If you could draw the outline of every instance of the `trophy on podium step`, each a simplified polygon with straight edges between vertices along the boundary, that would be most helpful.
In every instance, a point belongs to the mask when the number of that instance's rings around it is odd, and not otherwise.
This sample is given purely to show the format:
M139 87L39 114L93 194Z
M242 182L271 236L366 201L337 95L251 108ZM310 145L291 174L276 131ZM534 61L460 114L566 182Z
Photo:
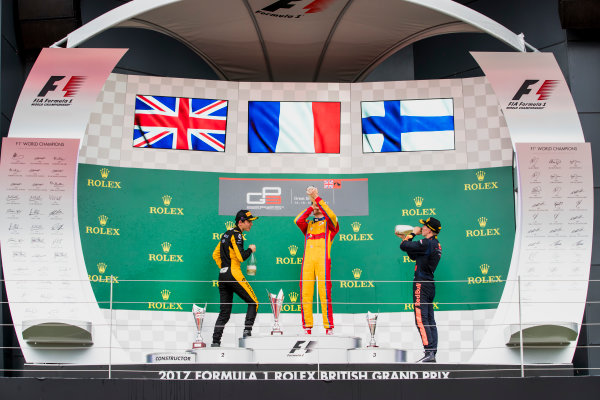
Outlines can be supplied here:
M274 317L274 323L273 328L270 335L276 335L274 334L282 335L283 333L281 329L278 321L281 310L283 303L283 299L284 297L282 288L277 295L271 293L267 290L268 295Z
M201 335L201 331L206 310L206 303L204 308L200 307L194 304L192 310L197 331L197 334L192 346L193 349L202 348L206 347L206 342L205 344Z
M375 333L378 315L378 314L371 313L369 310L366 317L371 337L369 344L367 347L378 347L376 344L375 337Z

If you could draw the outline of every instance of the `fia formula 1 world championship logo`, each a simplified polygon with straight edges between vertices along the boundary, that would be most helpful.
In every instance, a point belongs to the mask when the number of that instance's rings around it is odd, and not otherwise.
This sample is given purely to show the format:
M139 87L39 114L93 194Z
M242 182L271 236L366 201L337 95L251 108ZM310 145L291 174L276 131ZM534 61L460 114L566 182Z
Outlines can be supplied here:
M254 12L257 14L280 18L300 18L307 14L314 14L319 13L327 9L334 0L278 0Z
M81 88L86 79L86 76L66 76L52 75L47 81L41 89L32 103L32 106L70 106L72 103L74 98Z
M518 109L522 110L531 109L542 109L546 108L547 102L551 97L559 82L558 80L546 80L542 81L535 79L525 80L518 89L509 103L506 108L509 109Z

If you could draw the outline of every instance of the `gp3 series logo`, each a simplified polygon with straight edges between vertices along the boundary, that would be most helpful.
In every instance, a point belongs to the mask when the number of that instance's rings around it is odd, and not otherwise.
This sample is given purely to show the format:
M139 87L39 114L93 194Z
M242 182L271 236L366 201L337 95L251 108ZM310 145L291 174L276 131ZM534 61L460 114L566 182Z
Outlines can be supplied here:
M282 191L281 187L263 187L260 192L250 192L246 194L246 203L249 205L281 205L281 195Z
M257 14L281 18L299 18L307 14L311 14L318 13L325 10L335 0L278 0L255 12ZM301 6L305 3L304 7Z
M512 99L508 104L507 109L544 109L546 106L546 101L549 100L552 94L559 82L558 80L545 80L539 85L540 80L534 79L530 80L525 80L521 85L514 95Z
M86 78L85 76L64 76L52 75L48 80L37 95L32 104L34 106L68 106L72 104L73 98L81 88Z

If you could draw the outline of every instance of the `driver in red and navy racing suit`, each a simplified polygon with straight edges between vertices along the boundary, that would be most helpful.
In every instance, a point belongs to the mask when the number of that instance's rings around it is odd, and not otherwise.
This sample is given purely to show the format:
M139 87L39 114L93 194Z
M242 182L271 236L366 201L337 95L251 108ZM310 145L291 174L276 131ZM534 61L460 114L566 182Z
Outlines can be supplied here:
M411 259L416 261L413 285L413 296L415 320L425 351L425 356L416 362L436 362L435 356L437 352L438 334L434 317L433 304L435 293L434 273L442 255L441 246L436 237L441 229L441 222L435 218L431 217L426 220L419 221L423 226L414 228L412 233L406 235L396 234L403 239L400 249L406 252ZM421 234L425 237L421 240L413 241L414 237Z

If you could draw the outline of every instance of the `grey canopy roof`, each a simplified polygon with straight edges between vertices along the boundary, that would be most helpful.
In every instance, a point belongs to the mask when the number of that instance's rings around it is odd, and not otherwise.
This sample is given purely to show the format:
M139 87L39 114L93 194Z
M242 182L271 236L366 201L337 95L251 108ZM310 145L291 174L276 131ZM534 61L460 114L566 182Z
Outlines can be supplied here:
M361 81L370 71L392 54L415 41L442 34L464 32L476 32L490 34L517 51L526 51L523 36L515 34L489 18L469 8L449 0L133 0L102 15L79 28L60 41L55 46L77 47L96 34L113 27L136 27L159 31L185 44L204 59L222 79L241 81L288 81L351 82Z

